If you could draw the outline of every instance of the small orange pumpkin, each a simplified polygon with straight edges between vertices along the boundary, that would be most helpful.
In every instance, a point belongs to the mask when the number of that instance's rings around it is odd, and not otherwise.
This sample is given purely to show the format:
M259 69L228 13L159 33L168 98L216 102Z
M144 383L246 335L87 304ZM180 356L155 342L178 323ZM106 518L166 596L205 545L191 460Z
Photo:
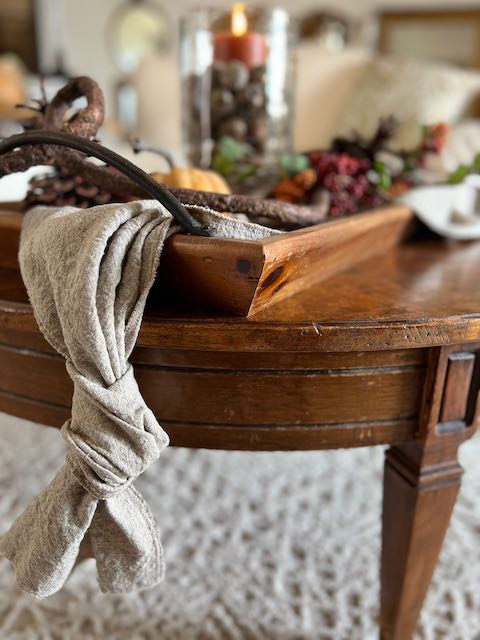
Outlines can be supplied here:
M174 167L167 173L154 172L150 174L156 181L165 185L179 188L196 190L224 194L231 194L230 188L222 176L216 172L211 170L204 170L196 168L186 168Z
M152 152L161 156L169 167L169 172L153 172L150 174L153 179L162 184L183 189L189 189L229 195L231 191L225 179L217 172L210 170L205 170L197 168L184 168L176 167L171 154L167 151L157 145L145 143L138 139L132 140L132 148L135 153L145 151Z

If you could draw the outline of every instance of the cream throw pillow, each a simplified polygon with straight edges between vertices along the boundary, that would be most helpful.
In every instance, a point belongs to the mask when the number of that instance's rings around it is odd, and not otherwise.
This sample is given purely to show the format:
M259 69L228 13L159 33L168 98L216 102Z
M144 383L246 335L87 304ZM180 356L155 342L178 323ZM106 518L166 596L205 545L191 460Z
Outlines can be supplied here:
M320 43L299 43L296 53L296 64L297 68L295 94L294 125L294 147L298 152L310 149L319 149L328 147L336 126L339 112L351 98L359 76L361 76L370 58L369 52L364 49L349 47L339 52L329 52Z
M401 123L392 145L397 148L412 148L418 142L420 134L420 125L442 122L451 123L457 121L476 94L480 93L480 73L441 64L422 62L417 60L385 57L369 62L359 76L348 101L339 118L335 132L340 135L351 135L352 131L357 131L364 136L370 136L376 131L380 117L395 116Z

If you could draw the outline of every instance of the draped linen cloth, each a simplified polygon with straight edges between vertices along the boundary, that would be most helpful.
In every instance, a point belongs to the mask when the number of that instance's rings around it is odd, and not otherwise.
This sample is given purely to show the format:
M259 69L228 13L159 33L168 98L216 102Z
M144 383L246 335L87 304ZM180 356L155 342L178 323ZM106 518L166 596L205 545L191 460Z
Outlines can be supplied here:
M50 344L65 358L67 370L74 384L71 418L63 425L62 433L67 445L66 462L51 483L13 524L11 528L0 540L0 550L14 565L19 587L38 597L50 596L61 588L78 559L91 554L96 560L99 583L103 592L126 592L154 586L162 579L164 571L163 553L157 524L147 504L131 483L159 456L170 440L143 399L128 360L135 344L148 294L154 280L164 241L175 230L169 212L156 201L138 201L125 204L102 205L86 210L37 207L28 212L23 224L19 257L22 274L39 327ZM255 239L275 233L265 228L194 207L196 218L216 227L218 236Z

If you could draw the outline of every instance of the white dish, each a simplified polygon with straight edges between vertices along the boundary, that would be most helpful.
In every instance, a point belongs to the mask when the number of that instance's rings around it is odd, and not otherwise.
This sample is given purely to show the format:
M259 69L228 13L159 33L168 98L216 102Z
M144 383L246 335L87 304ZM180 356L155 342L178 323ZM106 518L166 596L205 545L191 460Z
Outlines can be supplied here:
M460 185L443 185L419 187L411 190L401 197L400 201L411 207L421 221L431 229L442 236L460 240L468 240L480 238L480 176L470 176Z

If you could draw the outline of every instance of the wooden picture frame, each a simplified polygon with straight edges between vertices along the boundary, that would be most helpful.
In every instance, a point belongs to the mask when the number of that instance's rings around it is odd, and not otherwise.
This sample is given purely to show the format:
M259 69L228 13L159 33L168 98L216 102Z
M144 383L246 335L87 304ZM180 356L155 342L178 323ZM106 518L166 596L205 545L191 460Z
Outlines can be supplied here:
M397 56L405 55L421 59L452 64L469 69L480 69L480 5L479 8L386 10L378 13L379 35L377 45L378 53ZM480 98L475 98L468 108L466 116L480 118Z
M433 59L438 61L456 64L468 68L480 68L480 8L427 10L429 9L389 10L378 12L379 32L378 51L383 54L399 55L406 54L416 57ZM402 41L409 46L402 51ZM428 32L429 38L424 37Z

